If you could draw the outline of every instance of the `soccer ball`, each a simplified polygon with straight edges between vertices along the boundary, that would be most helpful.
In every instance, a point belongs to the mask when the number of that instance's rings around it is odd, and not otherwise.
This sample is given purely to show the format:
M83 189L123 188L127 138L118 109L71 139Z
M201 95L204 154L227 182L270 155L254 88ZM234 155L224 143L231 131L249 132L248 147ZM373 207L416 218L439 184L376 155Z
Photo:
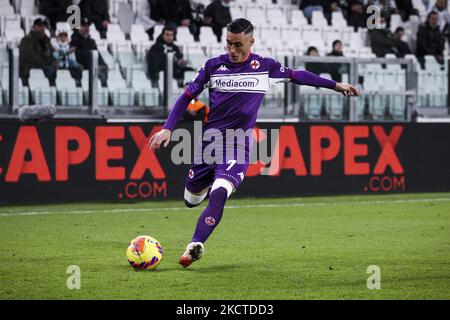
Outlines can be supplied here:
M162 259L163 255L163 249L159 242L154 238L146 235L142 235L137 237L131 241L127 249L126 255L130 265L136 269L154 269L158 266Z

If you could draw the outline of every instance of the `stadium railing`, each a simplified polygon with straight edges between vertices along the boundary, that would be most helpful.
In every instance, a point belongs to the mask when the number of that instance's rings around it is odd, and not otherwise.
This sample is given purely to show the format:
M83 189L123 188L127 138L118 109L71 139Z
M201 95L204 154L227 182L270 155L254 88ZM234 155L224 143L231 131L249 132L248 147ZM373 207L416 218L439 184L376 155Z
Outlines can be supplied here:
M274 85L264 98L259 114L260 120L317 121L411 121L416 110L439 108L448 112L448 59L443 67L434 65L429 58L426 67L423 71L413 59L376 58L316 57L292 56L290 57L277 57L284 65L298 69L306 69L330 78L340 75L340 81L357 84L362 94L360 97L346 98L330 90L312 88L304 86L300 87L290 83ZM17 48L0 51L1 65L0 118L17 118L21 107L31 105L52 104L56 106L55 118L100 118L116 120L136 119L149 121L163 121L177 97L183 90L173 78L173 60L171 56L166 56L165 71L161 73L156 87L150 81L146 72L145 61L132 61L128 64L122 63L127 57L119 52L113 68L109 69L105 88L100 81L100 69L98 64L100 52L92 51L92 66L83 72L82 87L82 99L80 99L80 87L74 85L67 76L67 72L59 73L62 77L57 79L56 87L50 87L42 81L42 72L31 72L36 81L31 81L33 85L24 85L19 76L19 52ZM193 70L185 73L185 83L191 80L208 56L204 53L188 50L186 55ZM199 98L208 104L209 99L208 90L204 90Z
M385 58L309 57L294 57L292 66L297 69L305 69L340 82L348 82L357 85L361 96L346 99L341 95L332 91L316 88L295 86L292 90L294 92L292 102L287 109L294 114L298 114L300 120L351 121L411 121L413 113L416 107L417 93L417 73L414 62L409 59Z

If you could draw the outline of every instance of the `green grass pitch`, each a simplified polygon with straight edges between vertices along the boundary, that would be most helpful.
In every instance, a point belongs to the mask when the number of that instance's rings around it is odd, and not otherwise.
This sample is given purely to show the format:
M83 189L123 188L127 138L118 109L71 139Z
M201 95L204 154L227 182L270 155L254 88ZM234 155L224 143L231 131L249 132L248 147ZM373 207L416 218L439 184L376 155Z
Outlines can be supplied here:
M0 207L0 299L450 299L450 193L434 193L430 194L405 194L374 196L317 197L278 199L229 199L222 221L205 245L205 256L185 270L178 265L178 259L191 237L201 208L185 209L181 201L165 202L145 202L130 204L75 204L42 206ZM125 254L129 240L142 233L153 236L162 243L165 253L157 271L135 271L128 265ZM80 289L68 290L66 283L68 278L67 269L70 265L78 265L81 271ZM367 279L372 275L366 271L372 264L380 267L381 289L368 290Z

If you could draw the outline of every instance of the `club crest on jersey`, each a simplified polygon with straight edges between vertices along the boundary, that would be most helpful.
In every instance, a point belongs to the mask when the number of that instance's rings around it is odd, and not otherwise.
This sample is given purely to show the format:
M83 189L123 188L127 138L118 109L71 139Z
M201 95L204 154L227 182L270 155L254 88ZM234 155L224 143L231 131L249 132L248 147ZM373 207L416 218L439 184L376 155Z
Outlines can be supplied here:
M218 71L229 71L227 67L225 65L221 65L217 70Z
M205 218L205 223L209 226L214 226L216 223L215 218L210 216Z
M260 65L259 61L255 60L252 60L250 63L251 68L255 70L258 69L259 69Z
M191 168L188 173L188 177L191 179L193 179L194 176L194 172Z

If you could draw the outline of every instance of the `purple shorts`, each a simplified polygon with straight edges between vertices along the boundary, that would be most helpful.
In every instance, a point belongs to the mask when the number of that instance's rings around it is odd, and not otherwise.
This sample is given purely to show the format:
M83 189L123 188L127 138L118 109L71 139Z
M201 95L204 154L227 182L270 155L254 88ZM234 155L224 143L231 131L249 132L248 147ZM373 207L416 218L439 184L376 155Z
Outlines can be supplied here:
M229 160L228 163L220 164L204 164L206 163L192 165L189 170L186 182L186 187L190 192L197 193L212 185L215 179L219 178L223 178L231 182L236 190L243 179L248 167L248 163L242 164L238 164L233 160Z
M245 143L222 144L222 148L215 149L214 155L219 157L207 158L208 153L209 142L201 141L197 144L196 152L194 158L198 160L190 167L186 183L186 187L190 192L197 193L202 191L212 185L215 179L222 178L231 182L235 190L243 180L250 161L250 152L252 145L251 141L246 140ZM221 143L215 146L221 147Z

